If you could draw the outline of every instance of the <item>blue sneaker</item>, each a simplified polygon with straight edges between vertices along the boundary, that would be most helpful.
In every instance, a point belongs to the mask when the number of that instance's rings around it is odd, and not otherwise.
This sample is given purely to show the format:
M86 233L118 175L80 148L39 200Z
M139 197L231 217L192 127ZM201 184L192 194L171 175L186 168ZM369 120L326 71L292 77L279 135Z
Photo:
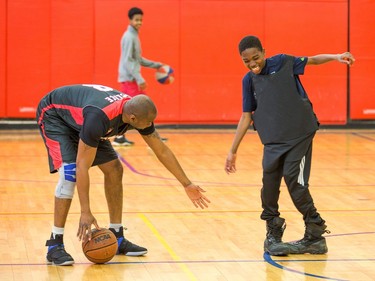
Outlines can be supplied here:
M118 233L113 228L109 228L115 235L117 239L118 245L118 249L117 254L119 255L134 256L142 256L146 254L147 254L148 250L145 248L132 243L125 238L123 234L123 227L121 227Z
M74 260L71 255L66 252L64 247L63 240L63 235L55 235L55 238L53 238L53 234L51 234L51 239L46 241L46 246L48 246L48 250L46 258L47 260L47 264L62 266L70 265L74 264Z

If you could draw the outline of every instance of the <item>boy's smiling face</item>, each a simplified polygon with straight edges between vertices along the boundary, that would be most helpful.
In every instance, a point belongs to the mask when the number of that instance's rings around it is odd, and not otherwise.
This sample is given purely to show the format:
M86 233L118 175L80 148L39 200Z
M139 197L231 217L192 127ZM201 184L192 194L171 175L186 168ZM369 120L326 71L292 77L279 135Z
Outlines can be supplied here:
M130 21L130 25L136 29L138 32L140 28L141 28L143 20L143 15L139 14L135 14L131 20Z
M254 48L249 48L244 50L241 54L242 61L243 61L245 65L249 70L255 74L259 74L261 72L265 65L265 50L263 49L262 51L257 48L253 47Z

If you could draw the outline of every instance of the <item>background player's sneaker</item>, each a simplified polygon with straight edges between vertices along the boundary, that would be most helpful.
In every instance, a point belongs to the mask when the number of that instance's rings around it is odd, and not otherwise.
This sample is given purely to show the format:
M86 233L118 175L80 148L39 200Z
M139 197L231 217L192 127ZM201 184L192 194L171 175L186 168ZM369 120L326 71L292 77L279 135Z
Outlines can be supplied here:
M62 266L70 265L74 264L74 260L71 255L66 252L64 247L63 240L63 235L55 235L55 238L53 238L53 234L51 234L51 239L46 241L46 246L48 246L48 250L46 258L47 260L47 264Z
M113 228L109 228L115 235L117 239L118 245L118 249L117 254L120 254L128 256L140 256L144 255L149 251L145 248L134 244L126 239L123 235L123 227L121 227L118 233Z
M127 139L126 138L125 136L117 136L119 137L115 137L112 143L112 145L117 146L130 146L134 145L134 142Z

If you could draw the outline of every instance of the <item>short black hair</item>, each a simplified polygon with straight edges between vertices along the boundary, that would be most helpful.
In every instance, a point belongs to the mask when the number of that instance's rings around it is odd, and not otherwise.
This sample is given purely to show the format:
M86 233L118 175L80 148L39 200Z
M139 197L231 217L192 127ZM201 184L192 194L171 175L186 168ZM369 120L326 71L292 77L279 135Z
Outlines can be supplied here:
M254 36L246 36L240 41L239 46L239 52L240 54L245 50L249 48L256 48L260 50L258 51L263 51L263 48L261 43L258 37Z
M136 7L132 7L128 12L128 18L131 20L135 14L136 15L139 14L139 15L143 15L143 11L140 8Z

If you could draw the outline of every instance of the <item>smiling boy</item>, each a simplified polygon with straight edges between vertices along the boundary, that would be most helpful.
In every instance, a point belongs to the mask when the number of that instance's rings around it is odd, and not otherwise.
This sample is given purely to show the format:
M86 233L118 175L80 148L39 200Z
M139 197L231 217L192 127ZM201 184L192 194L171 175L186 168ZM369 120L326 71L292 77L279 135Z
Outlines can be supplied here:
M337 61L351 66L355 60L349 52L338 54L321 54L309 57L295 57L283 54L276 55L265 59L265 52L259 39L254 36L246 36L239 42L239 51L241 58L245 65L250 71L245 75L242 82L243 101L243 112L238 124L234 139L226 160L225 169L228 174L236 172L236 159L238 147L252 122L264 146L262 166L263 170L261 197L263 210L260 218L266 221L267 234L264 244L264 251L272 255L305 254L303 253L323 254L328 251L325 239L322 235L327 231L325 222L317 211L310 193L308 184L311 167L313 138L319 127L319 123L313 111L312 106L299 78L304 72L306 65L317 65L333 61ZM298 211L302 214L305 225L305 233L303 239L290 243L282 243L282 236L286 226L285 221L280 215L278 202L282 177L285 182L292 200Z

